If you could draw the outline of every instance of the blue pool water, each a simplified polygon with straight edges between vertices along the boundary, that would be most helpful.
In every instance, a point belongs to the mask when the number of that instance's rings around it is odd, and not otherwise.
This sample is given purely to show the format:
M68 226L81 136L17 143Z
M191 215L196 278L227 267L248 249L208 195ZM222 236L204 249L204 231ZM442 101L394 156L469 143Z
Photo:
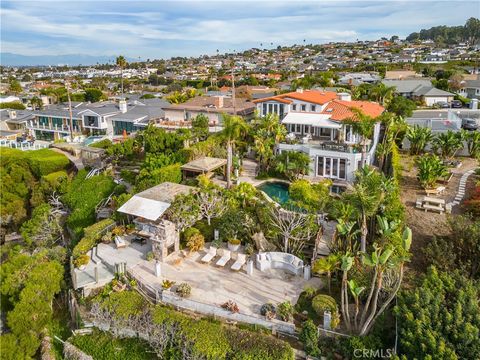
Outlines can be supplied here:
M260 190L264 192L272 199L280 204L284 204L288 202L289 198L289 185L285 183L281 182L267 182L262 184L257 187Z
M87 146L93 143L102 139L104 137L102 136L90 136L84 140L83 145Z

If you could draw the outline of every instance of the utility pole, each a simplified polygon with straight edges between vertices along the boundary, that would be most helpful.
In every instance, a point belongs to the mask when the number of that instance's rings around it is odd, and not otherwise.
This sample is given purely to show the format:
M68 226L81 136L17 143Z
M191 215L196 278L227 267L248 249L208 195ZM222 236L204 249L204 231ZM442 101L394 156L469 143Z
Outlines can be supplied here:
M235 89L235 82L234 73L235 59L233 59L232 64L231 70L232 82L232 94L233 110L233 114L235 117L236 113L236 106Z
M72 143L74 139L73 132L73 119L71 102L70 91L70 83L68 80L65 82L67 93L67 95L69 107L69 118L70 136L71 141Z

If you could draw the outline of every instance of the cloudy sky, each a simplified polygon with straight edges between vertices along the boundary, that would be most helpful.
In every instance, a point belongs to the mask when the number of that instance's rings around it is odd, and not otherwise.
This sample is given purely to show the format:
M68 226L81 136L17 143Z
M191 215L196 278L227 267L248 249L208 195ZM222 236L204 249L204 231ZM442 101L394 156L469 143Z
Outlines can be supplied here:
M122 54L132 58L150 59L215 53L218 48L220 52L246 49L251 47L287 45L297 43L316 43L362 39L375 39L385 36L398 35L403 38L411 32L437 25L463 25L467 19L480 13L480 1L375 1L371 2L357 1L268 1L161 1L148 0L136 1L45 1L1 0L1 51L25 55L41 55L88 54L97 56Z

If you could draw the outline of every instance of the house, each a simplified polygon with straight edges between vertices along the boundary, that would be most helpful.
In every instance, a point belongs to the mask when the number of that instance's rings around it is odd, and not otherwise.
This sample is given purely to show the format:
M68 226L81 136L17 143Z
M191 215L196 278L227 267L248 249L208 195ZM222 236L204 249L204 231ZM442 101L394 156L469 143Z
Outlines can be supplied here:
M72 112L71 112L73 132L75 136L82 135L94 135L107 136L122 135L124 132L131 133L144 128L150 123L162 118L164 115L163 107L168 104L164 101L160 99L142 99L128 102L124 100L116 101L105 101L94 103L72 103ZM69 107L65 104L59 104L61 105L51 106L46 109L34 111L33 114L34 118L27 122L26 127L36 138L51 141L58 139L67 138L70 134L70 112Z
M466 97L470 99L479 99L480 101L480 75L476 75L476 79L466 80L462 81L462 88L459 90L458 94L461 96Z
M157 123L157 126L174 129L176 128L191 127L191 123L192 119L201 114L205 115L209 120L210 131L217 131L221 129L223 121L223 114L237 115L248 119L254 116L255 104L248 99L240 98L235 98L235 106L231 97L221 96L199 96L188 100L184 103L178 104L173 104L164 108L165 114L165 120Z
M387 86L396 88L396 93L410 99L424 102L428 106L432 106L440 102L451 102L454 98L454 94L434 87L430 79L403 79L399 80L385 79L381 82Z
M280 153L284 151L301 151L311 158L309 175L313 177L329 178L338 183L353 181L355 171L362 167L361 160L361 143L363 139L353 131L352 126L346 123L347 120L352 120L356 118L355 109L375 118L383 113L384 108L377 103L365 101L352 101L349 94L324 91L307 90L288 93L265 99L256 100L258 114L264 116L272 113L278 115L281 122L286 126L288 133L286 141L278 145L277 151ZM379 140L380 128L379 121L374 128L374 134L372 139L367 139L368 145L367 164L373 164L375 150Z
M347 85L353 85L357 86L361 84L366 83L372 84L377 82L381 80L380 76L376 74L364 73L346 73L346 74L340 77L338 81L338 84Z
M0 109L0 129L7 131L14 131L19 132L23 131L26 127L27 122L34 119L31 111L27 110L4 109Z

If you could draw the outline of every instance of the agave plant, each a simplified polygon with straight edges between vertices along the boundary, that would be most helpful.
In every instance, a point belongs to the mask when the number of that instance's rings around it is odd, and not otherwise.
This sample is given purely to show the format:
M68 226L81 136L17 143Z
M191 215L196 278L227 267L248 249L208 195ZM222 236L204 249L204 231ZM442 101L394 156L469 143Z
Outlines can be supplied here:
M448 176L448 170L446 166L440 158L436 155L430 155L420 157L417 161L417 165L418 173L417 177L421 184L425 188L433 188L436 184L439 179L443 178Z
M430 128L422 127L418 125L413 126L408 128L406 136L410 143L410 153L413 155L417 155L423 152L428 143L432 141L433 137L432 133Z
M441 157L445 159L449 159L453 158L458 151L463 148L464 136L462 132L454 132L451 130L449 130L445 133L441 133L436 136L433 140L433 145L436 150L440 152Z

